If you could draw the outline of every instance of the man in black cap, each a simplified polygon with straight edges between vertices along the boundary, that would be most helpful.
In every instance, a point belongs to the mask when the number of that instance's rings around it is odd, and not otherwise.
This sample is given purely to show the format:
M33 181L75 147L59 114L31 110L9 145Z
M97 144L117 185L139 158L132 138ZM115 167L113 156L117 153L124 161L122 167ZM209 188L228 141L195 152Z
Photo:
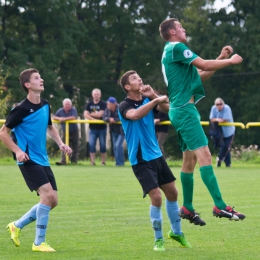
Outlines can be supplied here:
M125 139L125 135L122 128L121 124L116 123L120 121L118 114L118 106L117 101L114 97L110 97L107 101L107 107L104 112L103 116L103 120L109 123L111 136L112 136L112 141L114 154L116 162L116 166L124 166L124 151L123 144Z

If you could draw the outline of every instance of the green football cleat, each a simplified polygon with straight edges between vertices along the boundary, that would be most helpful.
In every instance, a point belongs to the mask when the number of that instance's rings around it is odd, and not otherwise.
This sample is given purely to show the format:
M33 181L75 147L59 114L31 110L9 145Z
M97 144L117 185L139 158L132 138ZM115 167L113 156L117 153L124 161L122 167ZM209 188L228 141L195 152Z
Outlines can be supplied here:
M159 239L155 241L155 244L153 249L155 250L153 251L165 251L164 244L164 243L163 239Z
M42 242L41 244L37 246L33 243L32 247L32 251L37 252L56 252L56 250L54 249L49 245L45 242Z
M174 234L171 230L168 233L168 238L176 241L180 243L182 247L188 248L192 248L192 246L190 244L186 239L183 233L181 234L183 235L178 235Z
M12 222L8 224L6 228L7 228L8 231L11 235L11 239L15 246L18 247L20 246L20 242L19 238L21 230L21 229L15 226L14 222Z

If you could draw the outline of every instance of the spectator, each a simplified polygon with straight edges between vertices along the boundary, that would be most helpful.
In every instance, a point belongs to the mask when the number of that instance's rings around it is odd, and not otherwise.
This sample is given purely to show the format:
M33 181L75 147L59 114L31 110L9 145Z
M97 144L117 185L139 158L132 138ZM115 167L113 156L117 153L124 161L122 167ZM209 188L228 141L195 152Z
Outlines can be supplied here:
M169 125L161 125L161 122L170 120L169 119L168 114L158 111L158 113L154 113L154 117L155 131L159 146L164 156L165 156L164 146L163 148L163 146L166 140L168 135Z
M223 138L223 145L222 145L218 154L217 161L217 167L221 167L221 162L224 161L226 165L226 167L231 167L231 156L230 152L232 143L234 139L235 131L235 126L222 126ZM211 122L216 122L220 123L229 122L234 122L232 112L230 107L226 104L225 104L223 99L219 98L218 97L215 101L215 105L212 106L210 114L210 118Z
M223 143L223 134L222 127L217 123L219 122L211 122L210 120L209 129L210 127L209 136L210 137L213 143L214 147L214 149L217 149L218 147L222 147Z
M78 116L76 108L72 106L72 101L68 98L67 98L63 100L63 107L57 110L58 111L54 114L53 119L60 121L63 133L63 137L62 138L63 142L65 142L65 136L66 132L65 127L65 122L69 120L76 120ZM69 126L69 144L73 151L70 159L72 163L77 164L78 160L78 152L79 134L78 127L77 123L70 123ZM63 151L62 150L61 156L61 160L60 162L56 162L56 165L66 165L66 157Z
M90 130L89 135L89 149L90 153L91 165L95 165L96 143L98 138L100 143L100 144L101 164L105 166L106 158L106 124L95 124L91 123L89 126ZM84 113L84 117L87 119L92 120L102 120L103 115L106 108L106 102L102 100L101 99L101 90L96 88L92 90L92 94L93 100L87 103Z
M117 101L114 97L110 97L107 101L107 108L106 108L103 116L103 120L109 123L111 136L112 136L112 144L115 158L116 162L116 166L124 166L124 149L123 144L125 139L125 135L121 124L114 124L120 121L118 113L118 105Z

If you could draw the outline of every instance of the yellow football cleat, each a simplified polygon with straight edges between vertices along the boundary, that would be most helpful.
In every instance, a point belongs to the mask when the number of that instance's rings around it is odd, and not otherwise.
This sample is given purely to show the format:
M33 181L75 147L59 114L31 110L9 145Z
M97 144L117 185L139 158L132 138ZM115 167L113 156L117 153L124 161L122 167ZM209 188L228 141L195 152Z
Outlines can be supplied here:
M21 229L15 226L14 222L12 222L8 224L6 228L7 228L8 231L11 235L11 239L15 246L18 247L20 246L20 242L19 238L21 230Z
M32 251L37 252L56 252L56 250L54 249L49 245L45 242L42 242L41 244L37 246L33 243L32 247Z

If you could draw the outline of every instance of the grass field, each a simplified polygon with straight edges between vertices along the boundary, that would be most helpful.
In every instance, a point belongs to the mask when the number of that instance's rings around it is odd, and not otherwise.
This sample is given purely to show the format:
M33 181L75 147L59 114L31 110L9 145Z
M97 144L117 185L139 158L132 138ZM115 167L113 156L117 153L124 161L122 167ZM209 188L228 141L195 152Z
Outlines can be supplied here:
M21 231L21 245L18 249L13 245L5 228L8 223L17 219L39 201L38 197L27 188L17 166L12 163L0 163L1 180L0 185L0 260L38 259L61 260L70 259L107 260L138 259L142 260L165 259L185 260L194 259L214 260L219 259L242 259L260 259L260 249L259 245L260 237L260 206L259 197L260 169L259 165L234 163L233 168L216 168L215 171L224 200L229 204L246 215L246 220L238 222L214 218L212 214L213 203L210 196L201 180L198 167L195 174L194 208L201 213L202 219L206 221L207 225L203 227L191 225L187 220L182 221L182 228L193 249L180 248L179 243L168 240L169 223L163 204L163 231L165 238L166 252L153 252L154 237L149 218L149 198L143 199L141 189L132 172L131 167L98 166L92 167L87 164L62 166L51 165L58 183L59 195L59 205L51 212L47 235L47 242L58 251L54 253L37 253L30 251L35 233L35 223L27 226ZM180 167L178 163L171 163L172 169L177 178L176 182L179 192L179 205L182 201L182 193L179 177Z

